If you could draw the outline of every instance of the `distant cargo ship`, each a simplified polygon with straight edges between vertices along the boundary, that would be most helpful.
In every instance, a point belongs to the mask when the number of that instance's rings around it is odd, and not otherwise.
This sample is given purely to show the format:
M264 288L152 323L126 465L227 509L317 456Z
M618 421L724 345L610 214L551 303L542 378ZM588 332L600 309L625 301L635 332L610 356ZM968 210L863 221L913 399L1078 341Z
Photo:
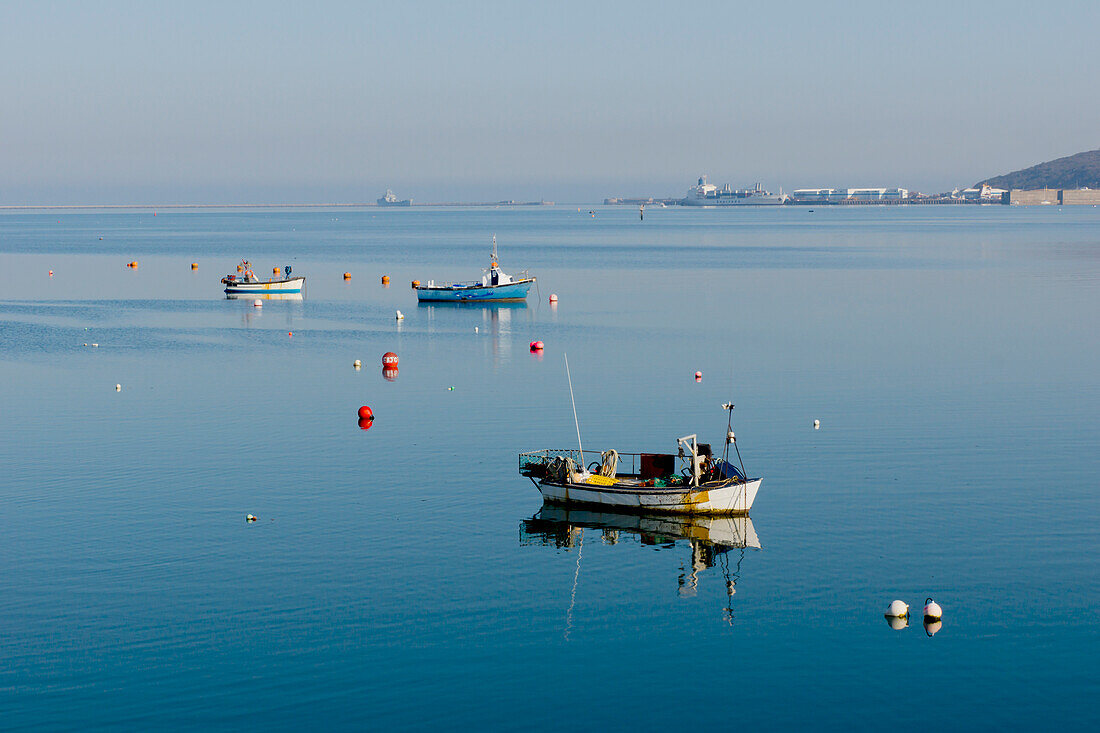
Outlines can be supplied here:
M753 189L734 189L728 184L721 188L708 183L705 175L698 179L697 185L690 188L685 198L680 202L684 205L709 207L714 206L764 205L780 205L785 203L788 197L782 194L773 194L767 191L758 182Z
M395 194L388 188L385 195L377 200L377 204L380 206L402 206L407 207L412 205L412 199L399 200Z

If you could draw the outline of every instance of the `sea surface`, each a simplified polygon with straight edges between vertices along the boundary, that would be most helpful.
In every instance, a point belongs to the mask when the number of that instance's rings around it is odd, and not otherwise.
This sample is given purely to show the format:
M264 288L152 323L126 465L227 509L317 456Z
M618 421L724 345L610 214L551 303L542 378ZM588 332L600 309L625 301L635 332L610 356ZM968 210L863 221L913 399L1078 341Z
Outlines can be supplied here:
M691 210L561 206L526 208L3 211L0 226L0 728L7 730L181 729L778 730L914 730L1097 729L1100 692L1100 208L894 207ZM547 511L517 467L518 452L577 444L564 358L567 352L584 448L671 452L684 434L721 446L729 400L745 469L765 479L739 543L716 544L705 527ZM409 281L477 279L496 235L505 272L529 268L539 281L525 305L418 306ZM288 264L308 281L303 301L226 300L218 281L246 257L261 275ZM913 606L909 627L894 631L882 614L894 598ZM919 616L927 596L943 606L942 625L930 637ZM401 359L395 379L384 378L380 358L391 350ZM376 413L369 430L356 424L361 404Z

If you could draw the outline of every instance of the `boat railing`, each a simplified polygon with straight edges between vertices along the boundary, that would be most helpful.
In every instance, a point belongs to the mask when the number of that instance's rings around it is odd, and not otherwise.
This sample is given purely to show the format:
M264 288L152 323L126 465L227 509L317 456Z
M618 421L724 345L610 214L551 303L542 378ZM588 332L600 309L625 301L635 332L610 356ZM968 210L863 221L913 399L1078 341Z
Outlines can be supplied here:
M551 459L557 457L570 458L579 469L584 469L593 463L600 464L603 459L603 453L595 450L561 449L545 449L520 453L518 459L518 467L520 473L530 472L532 467L547 465ZM624 474L636 474L640 473L641 453L623 453L619 452L618 457L618 464L617 473Z

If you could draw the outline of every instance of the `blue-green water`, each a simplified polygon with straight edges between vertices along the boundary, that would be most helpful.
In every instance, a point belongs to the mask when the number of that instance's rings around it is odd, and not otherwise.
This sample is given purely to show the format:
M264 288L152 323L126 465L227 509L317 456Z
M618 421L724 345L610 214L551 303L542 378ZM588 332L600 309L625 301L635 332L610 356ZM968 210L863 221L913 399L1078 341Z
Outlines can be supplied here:
M439 725L496 729L739 727L914 730L1097 726L1100 597L1098 459L1100 400L1100 209L1002 207L646 211L560 207L531 209L0 213L0 728L419 728ZM564 547L537 542L523 524L541 509L539 493L515 471L517 452L576 442L562 353L568 352L585 448L671 451L682 434L720 443L729 399L747 470L766 479L751 514L760 549L730 549L694 575L688 540L577 527ZM417 307L410 279L473 279L486 263L493 233L506 271L529 267L540 281L526 306ZM225 301L217 280L247 256L260 274L289 263L309 280L304 302ZM919 610L928 595L944 606L943 628L929 638L917 618L903 632L890 629L882 612L897 597ZM396 381L383 379L380 356L391 349L401 357ZM377 415L370 430L358 429L355 410L367 403ZM528 353L532 339L546 342L541 358Z

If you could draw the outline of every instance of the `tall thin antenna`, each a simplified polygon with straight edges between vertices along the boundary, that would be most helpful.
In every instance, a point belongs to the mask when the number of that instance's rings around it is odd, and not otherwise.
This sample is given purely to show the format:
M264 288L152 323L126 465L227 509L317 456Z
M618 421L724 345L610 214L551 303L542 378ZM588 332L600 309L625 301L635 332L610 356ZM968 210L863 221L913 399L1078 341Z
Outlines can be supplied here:
M575 404L568 361L567 353L564 354L570 393L578 440L578 446L580 454L579 458L583 466L584 459L583 454L583 448L581 442L581 437Z

